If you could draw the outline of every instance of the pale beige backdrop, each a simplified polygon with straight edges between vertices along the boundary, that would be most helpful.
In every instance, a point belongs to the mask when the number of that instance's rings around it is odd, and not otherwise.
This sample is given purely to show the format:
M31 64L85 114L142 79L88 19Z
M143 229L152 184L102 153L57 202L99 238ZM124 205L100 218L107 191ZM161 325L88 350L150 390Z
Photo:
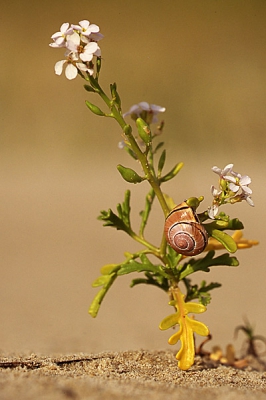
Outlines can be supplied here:
M206 195L205 207L210 203L210 185L218 182L211 170L212 165L223 166L233 161L236 171L252 176L255 208L243 203L226 210L245 221L245 236L260 240L260 246L238 254L242 266L234 269L216 267L208 274L200 274L195 278L221 282L223 287L213 292L213 301L201 319L208 324L214 337L213 344L225 345L233 340L233 331L245 315L255 324L257 333L266 335L265 305L266 299L265 179L266 89L266 4L264 0L242 1L233 0L145 1L29 1L21 0L1 3L1 46L0 189L1 193L0 210L1 231L0 250L1 269L0 292L0 348L3 355L18 352L56 353L95 352L104 350L147 349L167 348L168 332L159 332L158 323L171 311L164 293L156 289L142 286L129 289L130 277L120 278L110 292L96 321L86 313L96 291L90 284L98 276L101 265L123 260L123 252L139 249L122 233L102 226L96 218L100 209L114 208L130 185L122 181L116 169L116 164L134 165L118 147L120 132L115 122L96 117L87 110L84 101L95 97L83 90L81 78L71 81L54 75L54 63L63 58L63 50L49 48L50 36L65 22L76 23L85 18L99 25L105 37L101 43L103 63L101 80L107 91L110 83L117 81L125 112L134 103L146 101L166 107L164 140L168 149L168 168L178 161L185 161L185 167L179 177L164 188L179 202L190 196ZM135 227L148 186L144 184L133 188L132 203ZM159 244L163 219L159 208L155 207L149 238ZM235 345L240 348L242 336Z

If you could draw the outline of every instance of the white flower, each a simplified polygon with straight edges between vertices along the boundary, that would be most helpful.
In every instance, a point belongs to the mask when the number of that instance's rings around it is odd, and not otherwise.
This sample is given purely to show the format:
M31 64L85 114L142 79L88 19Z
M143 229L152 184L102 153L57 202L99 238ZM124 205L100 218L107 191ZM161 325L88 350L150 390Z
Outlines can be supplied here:
M78 70L85 72L88 72L91 76L93 73L93 69L89 68L86 63L83 63L75 62L79 60L78 59L77 54L72 52L67 52L66 55L67 59L65 60L58 61L55 65L55 72L58 76L62 74L64 64L67 64L65 71L66 78L70 80L75 79L78 73Z
M214 217L218 214L219 208L218 204L214 203L212 206L208 207L208 214L209 218L214 219L216 218Z
M75 31L72 35L68 36L68 39L66 43L66 47L73 53L79 55L80 59L85 62L91 61L95 53L99 48L99 46L94 42L90 42L84 46L80 44L81 40L79 34Z
M73 32L73 28L71 27L69 27L69 23L63 23L60 28L60 31L55 33L51 37L54 41L54 43L48 44L52 47L58 48L61 47L65 47L66 40L67 36L72 34Z
M95 41L97 42L103 38L105 36L99 32L96 33L91 33L89 38L90 38L91 41Z
M221 169L216 166L212 167L212 171L216 173L222 178L225 179L223 178L232 172L233 164L229 164L227 165L226 165L224 169Z
M154 104L150 104L146 102L141 102L137 104L132 106L131 107L125 114L123 114L124 117L128 115L134 114L138 116L139 117L142 112L145 111L148 113L150 113L152 115L152 119L151 123L154 123L158 121L157 117L156 116L159 112L163 112L166 110L165 107L162 107Z
M235 177L237 178L228 176L226 177L228 182L230 182L229 185L229 189L235 193L241 188L244 193L248 195L252 194L252 190L247 186L251 183L251 181L250 177L246 176L241 176L240 174L236 174L239 176Z
M249 205L254 207L254 203L250 196L245 194L246 193L242 193L241 197L242 196L244 200L246 200Z
M248 186L251 182L251 178L246 175L242 175L234 171L233 170L233 164L227 164L224 169L221 169L216 166L212 168L213 172L217 173L220 177L220 187L227 192L226 203L230 202L232 203L241 201L246 200L249 205L254 206L254 204L251 198L252 190ZM222 192L217 191L213 186L212 189L212 193L214 197L219 196ZM224 186L222 181L226 181Z
M215 198L220 196L219 195L223 192L222 191L217 189L216 189L212 184L211 189L212 196Z
M91 23L87 20L83 20L79 22L79 25L72 25L72 28L76 30L81 32L83 36L89 36L93 33L98 33L100 29L99 26L98 26L94 24L89 24Z
M79 63L77 62L74 66L71 59L69 58L70 59L58 61L55 65L55 72L58 76L62 74L64 64L68 63L67 64L65 71L65 76L66 74L67 79L71 80L76 78L78 71L79 70L83 72L88 72L91 76L93 73L93 69L88 67L85 63Z
M208 215L211 219L215 219L215 217L218 213L219 209L219 197L222 193L222 191L217 189L212 185L211 187L211 191L212 195L214 198L212 206L208 207Z
M76 67L81 71L83 72L87 72L90 74L88 75L93 75L94 70L87 65L87 63L76 63Z
M55 72L57 75L61 75L62 73L64 64L67 63L67 65L65 71L65 76L66 74L67 79L71 80L75 78L76 78L78 72L76 67L74 66L70 60L60 60L62 61L58 61L55 65Z
M120 149L124 149L125 147L125 142L124 141L120 141L118 144L118 148Z

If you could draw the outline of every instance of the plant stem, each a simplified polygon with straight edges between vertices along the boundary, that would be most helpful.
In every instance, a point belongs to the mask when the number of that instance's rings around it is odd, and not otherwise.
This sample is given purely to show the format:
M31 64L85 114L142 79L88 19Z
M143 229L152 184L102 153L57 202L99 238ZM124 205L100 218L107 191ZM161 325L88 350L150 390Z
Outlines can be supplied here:
M147 156L142 152L130 130L126 131L126 135L131 146L132 151L135 153L141 164L146 178L150 184L154 191L157 197L163 211L165 218L170 211L167 205L157 180L152 171L152 169L147 159ZM121 113L112 102L104 92L99 84L96 79L89 75L89 80L96 92L100 95L103 100L111 110L111 115L119 124L124 132L124 130L127 125Z

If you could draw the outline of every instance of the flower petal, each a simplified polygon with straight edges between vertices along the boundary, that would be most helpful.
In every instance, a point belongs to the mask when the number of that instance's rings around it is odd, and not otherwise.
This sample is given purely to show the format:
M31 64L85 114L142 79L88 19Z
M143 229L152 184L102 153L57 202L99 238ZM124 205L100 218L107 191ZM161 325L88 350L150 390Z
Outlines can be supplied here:
M55 68L55 72L57 75L61 75L62 74L63 66L66 62L66 60L60 60L62 61L58 61L55 65L54 70Z
M81 20L83 21L79 21L79 25L84 29L87 30L85 29L89 29L88 28L90 24L91 23L87 20Z
M74 34L68 36L67 41L67 48L68 48L71 50L73 50L71 47L71 49L70 48L69 45L73 46L73 44L75 48L80 45L80 37L78 33L76 32L72 33Z
M215 197L219 196L222 192L223 191L216 189L212 184L211 188L211 192L213 197Z
M93 42L91 42L87 44L84 49L85 49L85 52L94 53L98 48L98 47L97 43Z
M69 26L69 23L63 23L60 28L60 32L63 33L64 33L68 30Z
M239 186L235 185L234 183L230 183L229 185L229 189L233 192L235 193L239 190Z
M76 67L72 64L68 64L65 71L65 76L66 74L67 79L71 80L75 78L76 78L78 72Z
M87 53L81 53L80 55L80 59L85 62L91 61L93 57L93 54Z
M245 185L245 186L250 184L251 182L251 178L249 176L245 175L241 177L240 180L240 185Z
M139 105L139 107L142 107L140 108L146 111L149 111L150 109L150 105L146 102L141 102L137 105Z
M151 104L150 106L150 110L151 109L153 113L165 112L166 108L164 107L158 106L160 105Z
M249 194L249 195L252 194L252 189L251 189L247 186L241 186L241 190L242 189L244 193Z
M245 199L250 206L254 206L254 203L250 196L246 196L246 198Z
M213 204L212 206L208 207L208 215L210 219L215 219L215 216L218 214L219 208L217 204Z

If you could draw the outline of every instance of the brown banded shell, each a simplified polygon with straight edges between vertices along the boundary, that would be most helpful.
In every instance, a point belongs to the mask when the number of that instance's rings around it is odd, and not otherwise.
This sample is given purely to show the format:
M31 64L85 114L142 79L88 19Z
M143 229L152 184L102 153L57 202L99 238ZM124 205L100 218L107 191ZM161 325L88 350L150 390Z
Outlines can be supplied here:
M164 229L167 241L172 248L178 253L187 256L193 256L201 253L205 248L207 244L208 240L208 236L207 232L204 227L199 221L197 215L192 208L188 206L185 202L183 202L171 211L166 219L165 225L165 229Z

